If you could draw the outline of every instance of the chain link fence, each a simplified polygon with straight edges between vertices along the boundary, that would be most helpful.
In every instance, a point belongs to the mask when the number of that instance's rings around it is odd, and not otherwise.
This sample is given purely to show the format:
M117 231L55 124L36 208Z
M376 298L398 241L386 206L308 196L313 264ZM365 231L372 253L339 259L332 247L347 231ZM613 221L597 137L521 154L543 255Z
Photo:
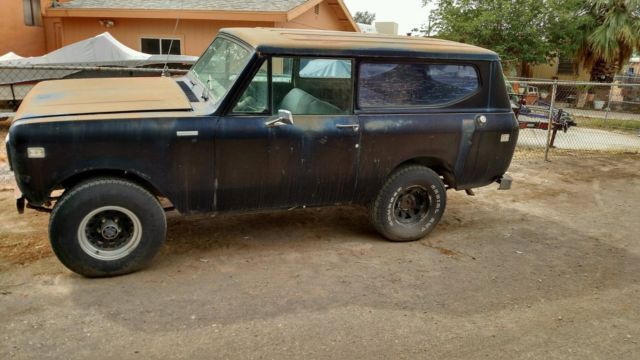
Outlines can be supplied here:
M555 156L584 156L627 153L636 154L640 153L640 79L630 78L618 78L612 83L546 81L526 79L516 79L508 81L512 103L521 129L515 159L549 159Z
M64 79L93 78L134 77L172 76L186 73L191 64L170 64L166 67L162 64L151 65L144 67L104 66L98 66L94 64L75 64L71 66L49 65L32 65L23 59L21 60L0 62L0 120L4 117L10 117L27 94L38 82L47 80Z
M515 159L548 159L555 156L583 156L627 153L640 154L640 77L619 77L612 83L574 82L525 79L521 78L507 81L513 106L521 128ZM114 77L167 76L185 74L190 64L170 64L169 68L161 64L137 67L97 66L93 64L76 64L72 66L30 65L23 60L14 62L6 61L0 62L0 118L10 117L30 89L40 81L56 79Z

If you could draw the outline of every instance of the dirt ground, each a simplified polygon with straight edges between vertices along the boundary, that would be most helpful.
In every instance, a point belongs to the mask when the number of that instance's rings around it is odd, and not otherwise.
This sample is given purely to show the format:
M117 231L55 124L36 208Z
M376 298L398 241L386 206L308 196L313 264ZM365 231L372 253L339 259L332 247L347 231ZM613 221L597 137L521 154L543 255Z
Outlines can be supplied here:
M364 359L387 358L492 359L639 359L640 351L640 160L637 155L603 158L559 158L550 163L524 160L513 165L514 189L501 193L492 186L478 190L475 198L450 191L448 207L441 223L429 237L414 243L392 243L384 241L368 226L365 208L353 207L298 210L287 212L187 219L170 214L168 240L150 269L118 278L88 280L69 272L52 255L46 235L48 215L29 211L23 215L16 214L6 175L0 184L0 358L103 358Z

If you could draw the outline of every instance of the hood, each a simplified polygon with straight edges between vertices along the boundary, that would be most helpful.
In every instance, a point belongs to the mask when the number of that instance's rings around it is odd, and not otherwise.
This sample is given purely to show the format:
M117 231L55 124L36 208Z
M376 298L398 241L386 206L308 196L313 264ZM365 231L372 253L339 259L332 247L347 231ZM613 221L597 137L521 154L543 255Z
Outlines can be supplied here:
M192 109L190 102L182 90L172 78L162 77L146 77L142 78L111 78L60 80L42 82L36 85L25 98L15 116L15 120L30 118L71 115L134 112L161 111L186 111Z

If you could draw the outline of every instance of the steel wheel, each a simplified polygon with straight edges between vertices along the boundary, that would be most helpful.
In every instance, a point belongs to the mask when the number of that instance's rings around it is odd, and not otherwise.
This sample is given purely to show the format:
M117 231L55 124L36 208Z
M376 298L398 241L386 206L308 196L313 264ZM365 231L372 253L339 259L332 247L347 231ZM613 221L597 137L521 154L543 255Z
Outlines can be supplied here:
M142 237L142 226L138 217L132 212L125 208L117 206L103 206L92 211L83 218L78 228L78 239L80 246L85 253L96 259L109 261L118 260L125 257L135 250L139 244Z
M411 241L420 239L432 231L441 218L446 206L446 190L443 182L439 175L429 168L418 165L409 165L398 169L391 174L370 206L369 211L370 220L375 229L388 239L394 241Z
M428 212L430 201L428 192L423 186L412 186L402 190L397 196L394 205L394 215L397 221L404 224L414 224L419 222L425 218Z

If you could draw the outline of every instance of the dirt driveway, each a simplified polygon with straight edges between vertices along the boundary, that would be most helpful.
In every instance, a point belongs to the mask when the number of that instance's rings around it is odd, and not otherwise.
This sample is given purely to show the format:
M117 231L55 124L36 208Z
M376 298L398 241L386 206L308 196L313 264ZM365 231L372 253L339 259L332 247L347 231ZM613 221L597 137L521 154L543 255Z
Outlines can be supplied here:
M541 359L566 358L639 359L640 353L640 163L638 156L582 160L567 158L548 163L524 162L513 165L514 190L499 193L494 187L479 190L475 198L451 192L449 206L441 224L427 239L412 243L388 243L370 229L364 209L356 207L299 210L268 214L186 219L170 215L167 244L150 269L131 275L109 279L87 280L69 272L52 256L46 237L47 215L30 211L20 217L14 212L11 190L0 184L0 358L166 358L371 359L379 358L508 359L522 358Z

